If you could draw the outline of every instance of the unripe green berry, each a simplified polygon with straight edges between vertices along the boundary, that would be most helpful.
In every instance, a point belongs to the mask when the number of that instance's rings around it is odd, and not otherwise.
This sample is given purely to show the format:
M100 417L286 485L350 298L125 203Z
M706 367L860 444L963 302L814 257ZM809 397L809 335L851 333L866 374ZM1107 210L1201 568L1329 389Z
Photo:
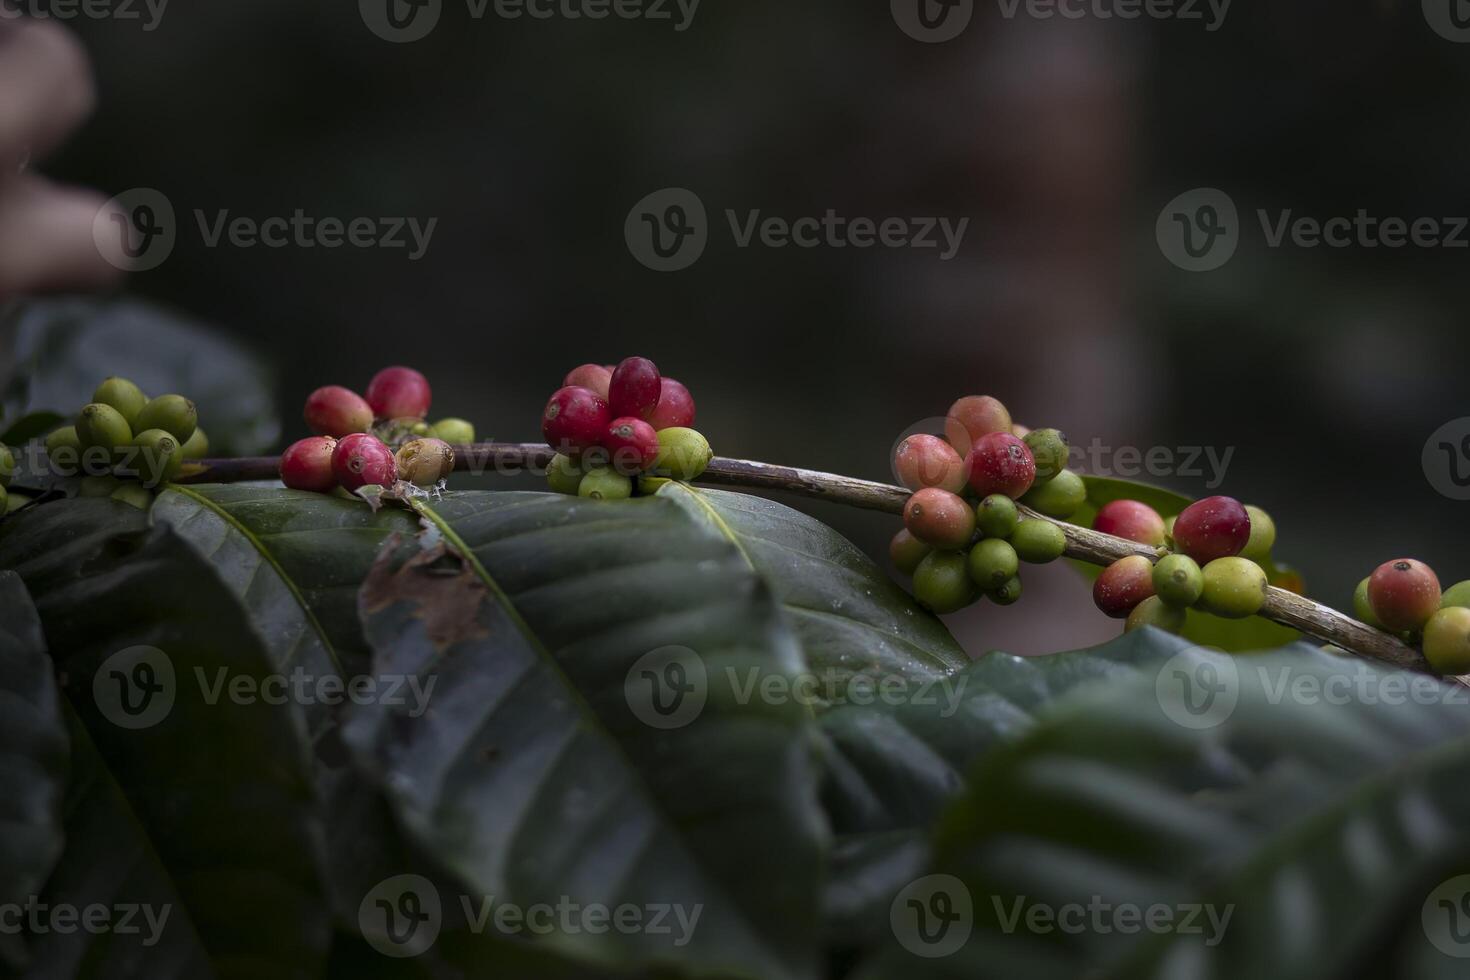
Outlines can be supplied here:
M1143 601L1128 615L1125 626L1125 632L1131 632L1150 626L1175 634L1183 630L1187 616L1186 609L1167 604L1156 595Z
M4 513L9 514L19 509L32 501L32 497L22 492L15 490L6 490L4 500Z
M0 515L10 512L10 498L8 490L4 487L0 485Z
M1262 509L1253 505L1246 505L1246 510L1250 518L1250 535L1247 543L1240 556L1261 564L1268 562L1276 539L1276 529L1273 519Z
M0 487L8 487L12 479L15 467L14 457L9 447L0 445Z
M1013 576L998 588L992 590L987 593L988 598L996 604L1002 606L1011 606L1020 600L1022 593L1022 582L1018 576Z
M586 473L579 484L578 493L580 497L598 500L619 500L629 498L632 492L632 480L628 477L618 473L609 467L598 467Z
M1031 564L1045 564L1060 558L1066 550L1066 538L1061 528L1049 521L1033 519L1021 520L1009 540L1020 560Z
M1013 546L1005 540L997 538L986 538L978 543L970 550L967 562L970 577L982 591L990 591L1001 587L1012 578L1016 576L1019 569L1019 559Z
M196 427L194 433L182 444L181 451L184 460L197 460L205 458L208 454L209 448L209 440L202 427Z
M91 400L95 403L107 404L117 410L135 431L137 427L138 416L148 401L147 397L136 384L127 379L118 377L108 377L96 389Z
M1441 609L1432 616L1424 628L1423 651L1432 668L1443 675L1460 675L1470 673L1470 608L1455 606Z
M102 498L109 497L122 485L122 481L112 475L91 475L82 477L78 489L78 498Z
M1008 538L1015 530L1019 521L1019 514L1015 501L1002 494L993 494L986 497L976 505L976 515L978 531L987 538Z
M1161 559L1155 566L1152 574L1155 593L1163 603L1183 609L1192 606L1198 601L1203 589L1203 575L1200 566L1186 555L1170 554Z
M1373 610L1368 597L1370 578L1366 577L1356 587L1353 598L1354 613L1358 620L1372 627L1379 629L1385 628Z
M916 538L906 529L901 529L891 540L889 550L890 558L896 568L904 574L912 575L920 563L932 550L929 546Z
M1219 617L1234 619L1245 618L1259 612L1266 598L1268 582L1265 572L1255 562L1239 557L1224 557L1210 562L1203 568L1203 588L1199 603L1202 609Z
M177 475L183 464L182 446L173 435L161 429L147 429L134 437L129 448L122 455L122 460L117 470L119 475L139 479L145 486L152 487L172 479Z
M676 482L666 477L655 476L644 473L636 477L635 487L639 496L651 496L657 494L665 485Z
M122 502L146 511L151 507L154 496L151 491L135 483L124 483L111 494L111 499Z
M473 424L463 419L457 418L446 418L438 421L426 427L424 434L430 435L451 445L469 445L475 443L475 430Z
M578 491L584 475L583 470L567 455L558 453L554 456L547 469L547 482L553 492L569 495L578 495Z
M1035 486L1022 497L1022 503L1047 516L1063 520L1071 518L1087 500L1087 491L1083 478L1071 470L1062 470L1045 483Z
M1441 608L1456 607L1470 607L1470 579L1457 584L1444 591L1441 600Z
M110 453L129 444L134 433L120 412L109 405L92 402L83 408L77 419L76 432L83 449L97 448Z
M1036 463L1036 477L1038 484L1050 480L1065 470L1068 459L1068 444L1064 434L1054 428L1030 430L1022 439L1031 450Z
M976 524L975 512L961 497L948 491L932 487L919 490L910 497L904 508L903 517L905 526L916 538L936 548L959 550L968 546L974 535Z
M965 555L952 551L934 551L924 558L915 569L913 580L914 594L919 603L937 614L952 613L973 603L979 594L967 571Z
M50 467L59 474L68 475L77 472L80 465L82 448L74 426L65 426L54 431L44 440Z
M658 452L653 464L653 472L683 481L695 480L704 473L713 457L712 449L703 434L692 428L675 426L657 431Z
M1177 515L1166 517L1164 522L1165 530L1165 546L1171 550L1175 550L1176 544L1173 534Z
M197 427L197 411L192 401L178 394L167 394L149 400L138 415L137 427L141 429L162 429L175 437L182 444L188 441Z

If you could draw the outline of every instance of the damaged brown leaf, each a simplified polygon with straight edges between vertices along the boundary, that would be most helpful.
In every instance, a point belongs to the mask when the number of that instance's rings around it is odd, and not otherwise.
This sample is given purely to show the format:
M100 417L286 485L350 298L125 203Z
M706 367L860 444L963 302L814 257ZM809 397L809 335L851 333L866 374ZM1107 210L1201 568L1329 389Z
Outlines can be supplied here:
M468 561L448 548L442 539L431 545L413 551L406 559L402 559L401 536L395 535L382 550L362 586L360 599L364 612L375 613L401 602L412 604L414 617L423 621L426 634L437 649L486 635L486 630L478 620L482 604L491 601L490 593Z

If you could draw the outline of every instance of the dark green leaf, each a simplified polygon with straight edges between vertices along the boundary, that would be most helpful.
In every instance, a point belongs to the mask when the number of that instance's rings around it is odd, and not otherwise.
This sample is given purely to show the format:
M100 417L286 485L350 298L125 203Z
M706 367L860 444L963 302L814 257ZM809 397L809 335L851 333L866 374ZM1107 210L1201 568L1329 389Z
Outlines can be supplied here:
M8 427L0 435L0 444L11 446L18 446L34 438L46 435L68 422L65 417L54 411L36 411L18 418L13 422L8 423Z

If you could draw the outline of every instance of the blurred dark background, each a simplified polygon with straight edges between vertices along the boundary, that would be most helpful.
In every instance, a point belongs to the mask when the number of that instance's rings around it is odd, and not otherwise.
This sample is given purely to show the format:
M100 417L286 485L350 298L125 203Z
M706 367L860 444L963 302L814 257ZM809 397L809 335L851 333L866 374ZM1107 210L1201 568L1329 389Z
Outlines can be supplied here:
M1437 493L1420 464L1425 440L1444 423L1468 415L1466 248L1347 248L1268 247L1254 212L1442 219L1469 214L1470 129L1464 113L1470 46L1436 34L1419 2L1233 4L1216 30L1207 4L1193 8L1204 20L1035 17L994 0L977 3L969 28L948 43L922 44L901 30L885 0L703 0L686 31L673 21L504 18L449 0L428 37L400 45L376 37L353 2L170 3L159 22L71 19L95 63L101 105L89 124L42 170L114 194L140 186L163 191L179 214L179 244L160 268L133 276L127 289L215 322L279 365L288 439L300 435L299 404L320 383L360 386L384 363L412 363L435 383L435 413L473 418L483 438L535 439L542 403L572 365L644 353L691 387L716 452L883 479L897 435L965 393L995 393L1028 425L1057 425L1085 445L1235 448L1223 490L1272 510L1280 529L1278 557L1301 568L1315 597L1346 606L1354 583L1381 561L1412 552L1453 580L1470 575L1470 505ZM935 250L735 247L724 209L783 216L970 218L959 255L941 262ZM410 262L406 249L206 247L193 211L208 215L438 218L426 255ZM954 623L971 648L1038 652L1113 634L1064 567L1027 578L1049 616L979 607ZM695 191L711 214L710 246L692 268L659 274L632 257L622 230L633 203L665 186ZM1198 186L1223 189L1241 210L1240 250L1215 272L1184 272L1163 255L1154 226L1167 201ZM895 520L818 506L813 511L881 557ZM1161 473L1150 480L1206 495L1202 477Z

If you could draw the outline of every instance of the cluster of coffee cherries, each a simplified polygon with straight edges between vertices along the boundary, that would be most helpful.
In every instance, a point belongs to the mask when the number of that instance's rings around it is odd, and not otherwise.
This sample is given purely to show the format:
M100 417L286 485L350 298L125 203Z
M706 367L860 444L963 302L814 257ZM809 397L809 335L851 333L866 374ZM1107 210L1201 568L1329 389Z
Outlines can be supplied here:
M475 441L474 426L461 418L447 418L431 423L426 421L433 397L430 385L424 374L406 366L390 366L376 373L363 395L335 384L318 388L305 400L304 421L316 435L295 442L280 456L280 478L288 488L322 493L353 492L365 486L392 486L401 480L423 487L437 486L455 467L454 445L469 445Z
M78 493L84 497L108 497L145 509L151 505L153 489L177 476L186 461L203 458L208 450L208 437L199 425L195 403L180 394L166 394L150 398L132 380L109 376L94 391L91 402L81 408L73 424L56 429L44 439L49 466L59 475L83 474Z
M1093 522L1093 530L1145 544L1156 551L1154 556L1133 555L1116 561L1104 569L1094 585L1093 599L1100 610L1112 617L1126 620L1127 631L1150 625L1173 633L1182 630L1190 607L1226 619L1242 619L1258 613L1264 604L1270 583L1268 568L1276 536L1275 523L1264 510L1226 496L1214 496L1197 501L1167 520L1149 505L1137 500L1116 500L1101 506Z
M1470 579L1442 591L1438 575L1426 563L1413 559L1397 559L1383 564L1358 584L1354 597L1354 610L1359 619L1372 627L1396 634L1407 642L1422 643L1422 650L1431 667L1443 674L1470 674Z
M1086 491L1080 476L1065 468L1069 448L1063 435L1055 429L1030 430L1014 424L1007 408L992 396L970 396L956 400L947 413L944 437L925 434L909 436L896 449L893 468L903 485L914 492L904 507L904 528L892 540L889 553L897 569L913 576L914 593L919 602L936 613L953 613L985 596L1000 605L1014 604L1021 596L1020 562L1042 564L1061 557L1067 544L1061 528L1046 520L1022 519L1016 500L1050 516L1068 517L1085 503Z
M548 402L542 416L542 434L556 453L547 470L548 485L556 492L594 499L615 500L654 490L662 479L693 480L704 472L713 456L707 439L694 428L695 403L688 389L675 379L662 376L652 360L634 356L614 365L584 364L571 371Z

